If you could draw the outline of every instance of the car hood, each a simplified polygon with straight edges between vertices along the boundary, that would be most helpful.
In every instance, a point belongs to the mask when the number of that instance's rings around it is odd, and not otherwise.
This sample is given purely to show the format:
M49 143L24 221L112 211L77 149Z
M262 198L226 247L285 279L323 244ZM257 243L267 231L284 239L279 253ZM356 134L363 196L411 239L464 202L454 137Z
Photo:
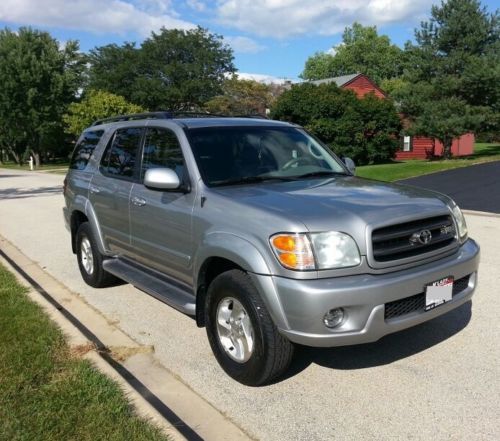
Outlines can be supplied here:
M398 223L417 218L450 213L447 203L450 199L445 195L411 186L392 184L349 176L339 176L335 178L303 180L288 182L271 182L252 185L217 188L216 193L228 199L227 203L242 204L240 213L245 213L245 207L273 213L277 216L303 224L311 232L316 232L332 230L345 232L353 236L359 245L363 244L367 227L376 227ZM284 231L276 224L275 231Z

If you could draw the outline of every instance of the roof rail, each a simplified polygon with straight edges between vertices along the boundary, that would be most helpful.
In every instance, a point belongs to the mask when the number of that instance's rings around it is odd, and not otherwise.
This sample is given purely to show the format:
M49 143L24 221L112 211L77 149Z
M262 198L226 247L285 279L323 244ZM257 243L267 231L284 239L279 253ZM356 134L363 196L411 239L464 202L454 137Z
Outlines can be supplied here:
M100 119L93 122L91 126L94 126L107 123L126 121L141 119L170 119L187 117L188 118L228 118L232 117L247 118L257 118L268 119L267 116L257 114L235 115L230 115L214 114L206 112L174 111L156 111L154 112L147 112L124 115L120 115L112 117Z
M101 124L114 122L127 121L139 119L172 119L173 117L172 112L164 111L158 111L156 112L147 112L116 116L97 120L92 123L92 126L100 125Z

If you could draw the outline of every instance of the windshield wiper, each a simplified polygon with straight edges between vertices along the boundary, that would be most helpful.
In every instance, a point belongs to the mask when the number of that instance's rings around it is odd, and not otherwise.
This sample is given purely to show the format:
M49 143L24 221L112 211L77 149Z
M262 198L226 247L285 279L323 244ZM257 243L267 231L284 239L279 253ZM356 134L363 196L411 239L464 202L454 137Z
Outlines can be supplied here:
M246 176L248 177L234 178L216 182L211 185L216 186L221 186L232 185L245 184L258 183L270 181L293 181L294 177L269 176Z
M344 172L339 172L323 170L322 171L318 171L306 173L301 175L293 176L294 179L300 179L312 177L335 176L339 176L337 175L344 176L350 176L350 175Z

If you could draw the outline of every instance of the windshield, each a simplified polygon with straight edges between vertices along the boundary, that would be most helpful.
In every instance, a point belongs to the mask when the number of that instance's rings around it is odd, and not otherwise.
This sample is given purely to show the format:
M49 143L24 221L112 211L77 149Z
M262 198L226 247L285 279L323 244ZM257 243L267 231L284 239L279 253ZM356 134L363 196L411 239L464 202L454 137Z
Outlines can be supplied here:
M253 183L270 180L291 180L342 174L347 174L346 170L335 157L313 138L304 131L293 127L217 127L190 129L188 135L199 169L206 184L211 186L236 184L241 183Z

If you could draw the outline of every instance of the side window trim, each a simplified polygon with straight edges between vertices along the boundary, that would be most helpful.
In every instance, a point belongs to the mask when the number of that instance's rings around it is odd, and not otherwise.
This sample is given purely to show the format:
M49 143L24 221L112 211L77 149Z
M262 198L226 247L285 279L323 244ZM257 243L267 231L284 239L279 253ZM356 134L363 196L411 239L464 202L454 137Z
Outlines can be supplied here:
M139 183L140 181L139 177L142 164L142 156L139 156L143 150L143 145L146 131L144 126L126 126L116 128L110 138L101 157L98 169L101 174L106 177L135 183ZM141 133L140 140L136 149L136 157L140 160L136 160L134 165L133 174L131 177L116 175L109 173L105 170L104 163L107 162L108 167L111 155L111 151L117 134L120 130L124 130L128 129L140 129Z

